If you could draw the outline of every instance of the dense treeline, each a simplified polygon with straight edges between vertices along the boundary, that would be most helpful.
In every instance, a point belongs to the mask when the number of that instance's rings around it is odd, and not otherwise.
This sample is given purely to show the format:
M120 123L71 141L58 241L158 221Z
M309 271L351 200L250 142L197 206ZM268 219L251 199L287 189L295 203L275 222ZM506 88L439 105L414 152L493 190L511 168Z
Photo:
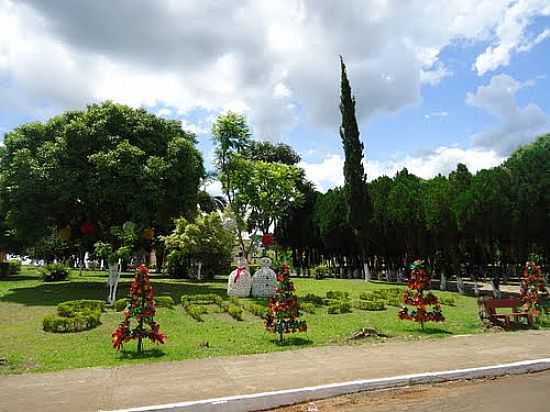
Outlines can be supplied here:
M439 175L431 179L422 179L404 169L391 178L384 175L367 184L370 201L368 229L360 235L366 243L355 234L350 224L342 217L346 215L345 193L342 188L332 189L323 194L318 192L310 185L304 186L305 200L300 207L292 207L286 220L279 225L277 232L279 241L292 249L296 267L309 268L319 264L328 264L335 273L345 266L348 274L353 270L358 277L362 268L361 249L366 246L367 254L365 258L371 271L378 272L383 266L394 274L416 258L426 258L438 272L445 272L447 276L460 275L462 271L474 276L505 276L517 265L523 263L531 252L549 258L550 252L550 135L540 136L534 143L520 148L502 165L473 174L461 163L448 177Z

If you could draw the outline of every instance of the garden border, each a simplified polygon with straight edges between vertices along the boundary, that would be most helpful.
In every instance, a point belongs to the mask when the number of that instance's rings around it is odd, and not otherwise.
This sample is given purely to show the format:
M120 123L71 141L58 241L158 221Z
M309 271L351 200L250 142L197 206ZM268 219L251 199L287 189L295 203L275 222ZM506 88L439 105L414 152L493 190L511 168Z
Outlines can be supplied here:
M215 411L235 412L249 410L262 410L333 397L358 392L386 389L401 388L421 384L440 383L449 381L488 378L544 371L550 369L550 358L540 358L542 359L529 360L490 366L404 375L385 378L358 380L331 384L275 391L208 399L202 400L115 410L110 412L169 412L194 411L198 412Z

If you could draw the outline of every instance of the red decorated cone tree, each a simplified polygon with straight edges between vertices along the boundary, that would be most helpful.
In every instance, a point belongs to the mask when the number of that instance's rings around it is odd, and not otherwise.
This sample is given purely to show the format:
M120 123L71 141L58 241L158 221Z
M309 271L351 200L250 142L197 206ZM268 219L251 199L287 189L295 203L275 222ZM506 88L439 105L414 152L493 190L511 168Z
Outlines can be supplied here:
M299 320L300 314L298 308L298 299L294 293L295 289L293 283L290 279L288 266L285 262L281 271L277 276L278 285L276 291L275 297L271 298L268 308L268 312L266 316L265 326L268 331L278 334L280 343L283 342L284 334L298 332L304 332L308 329L305 320Z
M124 343L134 339L138 341L137 349L139 354L143 352L143 339L148 338L154 343L165 343L166 337L160 330L159 324L154 321L155 309L152 284L150 283L149 272L145 265L140 265L136 270L135 275L130 288L130 301L124 312L124 319L113 333L112 336L113 347L118 350L122 347ZM137 324L132 328L132 318Z
M543 277L541 273L541 268L538 263L539 259L535 256L532 256L525 266L522 276L520 290L520 297L527 311L531 312L535 317L540 318L541 312L541 299L548 299L549 293L545 286Z
M431 286L431 278L427 272L423 261L417 260L411 266L411 271L408 282L408 287L404 292L402 301L403 305L399 313L400 320L412 320L420 323L423 329L424 323L430 321L439 322L445 320L441 312L441 308L437 297L430 292ZM416 307L409 312L407 305ZM427 308L429 306L434 306L430 312Z

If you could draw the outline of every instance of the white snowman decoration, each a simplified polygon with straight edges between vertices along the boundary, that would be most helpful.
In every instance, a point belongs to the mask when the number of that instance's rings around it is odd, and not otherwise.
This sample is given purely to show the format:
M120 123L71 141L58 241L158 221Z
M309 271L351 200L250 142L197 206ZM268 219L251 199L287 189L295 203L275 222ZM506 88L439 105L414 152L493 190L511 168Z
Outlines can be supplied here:
M274 297L276 292L277 285L276 274L270 267L271 263L271 259L267 257L262 257L260 260L261 268L257 270L253 276L252 281L252 297Z
M240 259L239 265L236 269L232 271L228 279L227 290L227 296L244 297L248 297L250 294L252 283L251 276L247 268L246 261L243 256Z

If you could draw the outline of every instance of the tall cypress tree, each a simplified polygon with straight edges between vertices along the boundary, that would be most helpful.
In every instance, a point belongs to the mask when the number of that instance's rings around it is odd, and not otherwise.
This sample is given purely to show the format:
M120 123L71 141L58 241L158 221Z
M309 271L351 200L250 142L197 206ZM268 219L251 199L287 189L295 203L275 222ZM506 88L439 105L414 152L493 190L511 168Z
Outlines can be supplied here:
M347 218L348 222L353 229L361 248L364 254L366 246L366 233L370 206L367 188L366 176L362 162L363 158L363 151L364 147L359 138L360 133L358 127L355 114L355 99L352 95L351 89L346 72L346 67L341 56L340 56L341 64L341 86L340 109L342 117L342 122L340 128L340 134L342 141L345 155L344 170L344 192L347 209Z

